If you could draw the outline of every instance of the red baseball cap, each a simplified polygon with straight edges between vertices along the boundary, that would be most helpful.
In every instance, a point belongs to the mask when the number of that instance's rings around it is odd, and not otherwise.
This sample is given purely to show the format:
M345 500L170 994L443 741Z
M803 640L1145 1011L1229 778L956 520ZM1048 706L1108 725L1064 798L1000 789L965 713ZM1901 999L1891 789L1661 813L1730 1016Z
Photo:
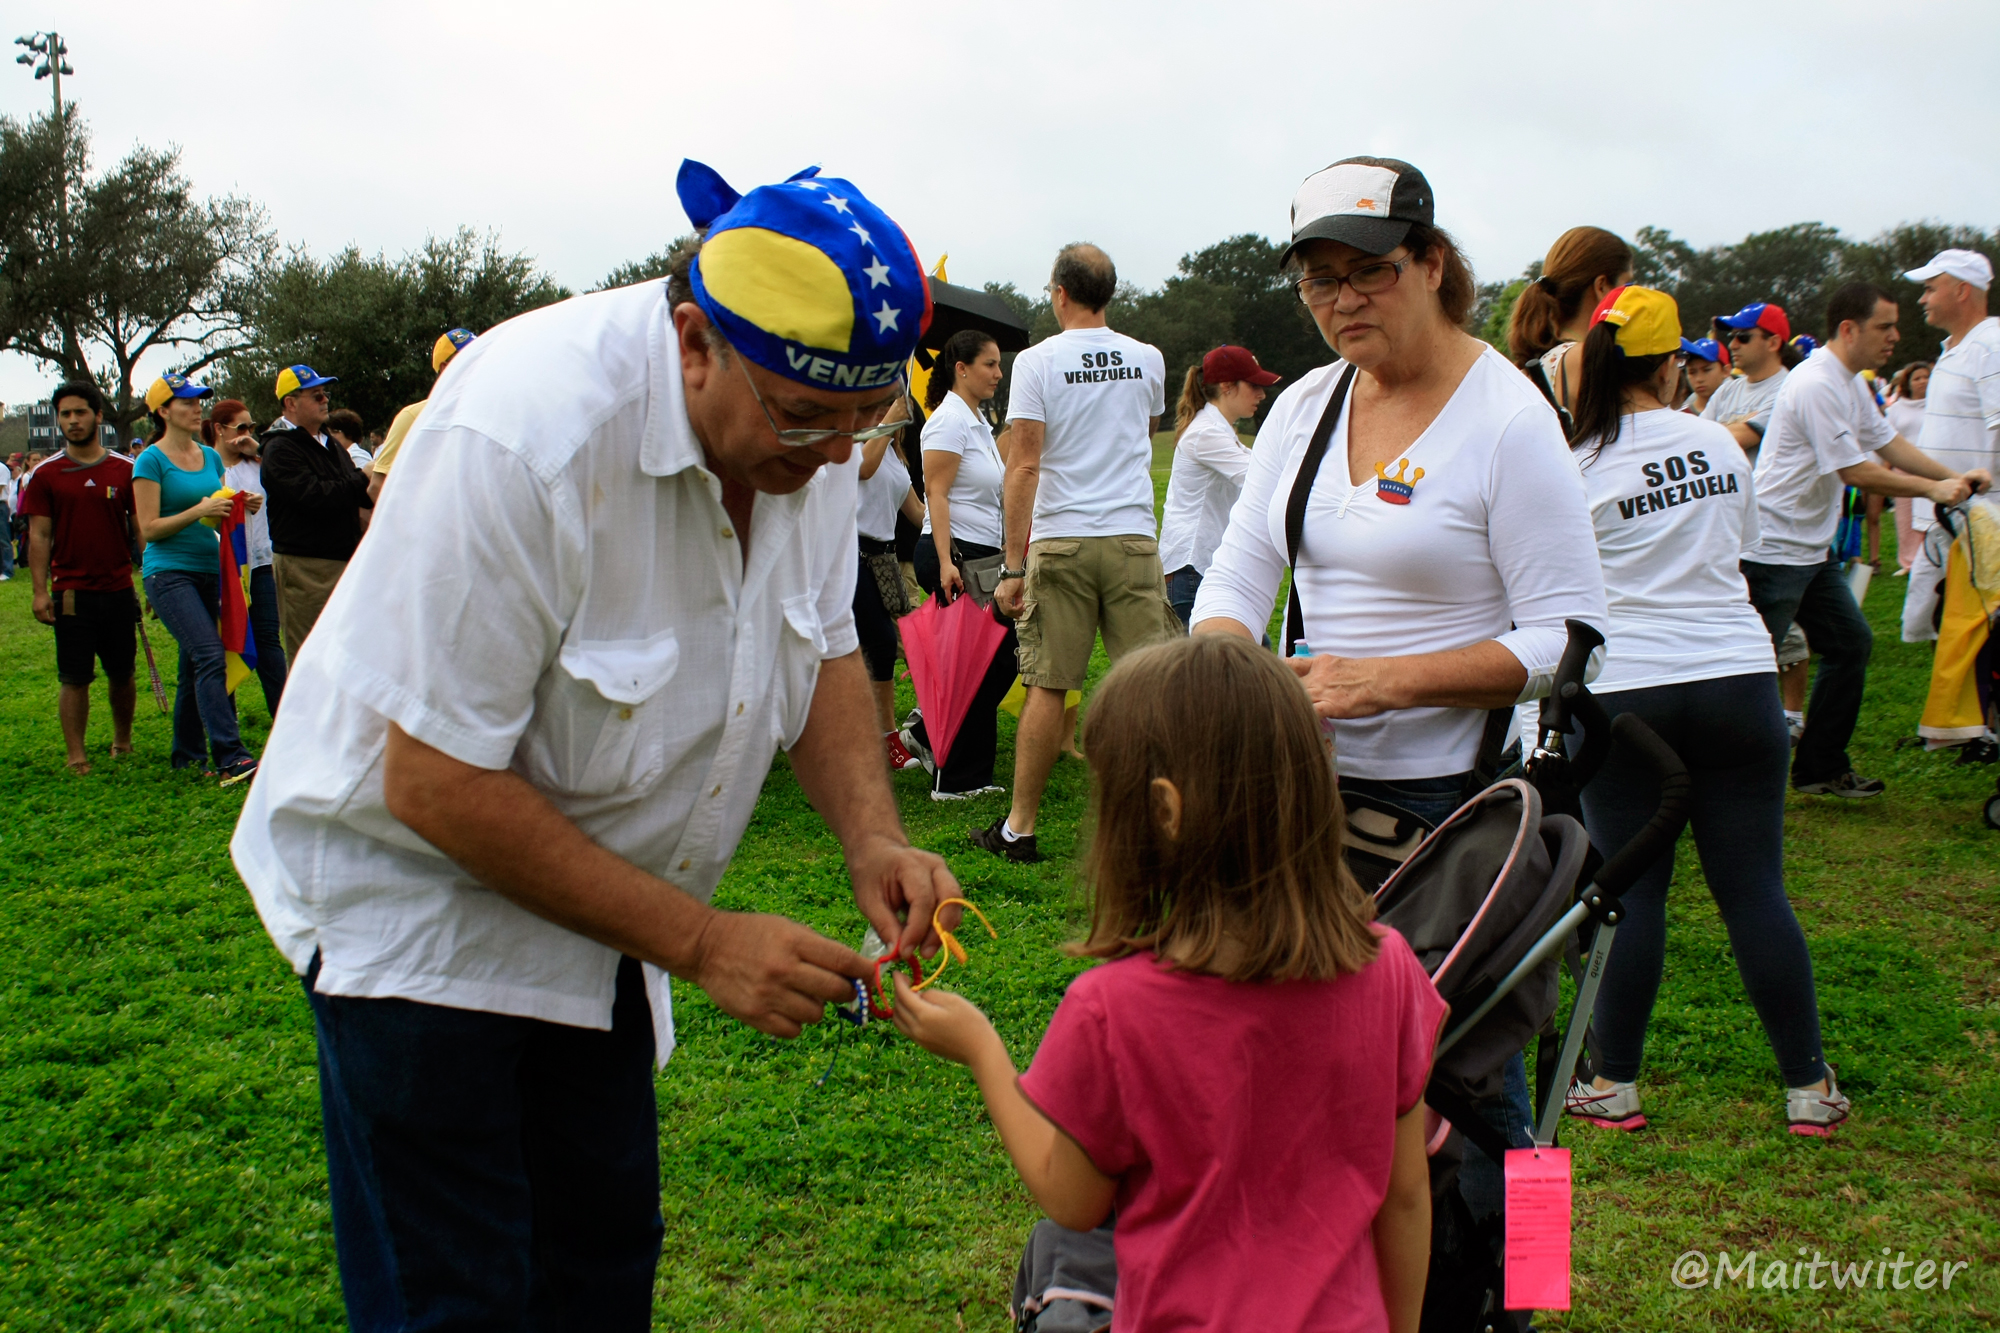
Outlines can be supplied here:
M1233 382L1247 382L1261 387L1278 382L1282 377L1261 367L1254 355L1248 349L1234 345L1225 345L1208 352L1202 360L1202 378L1204 383L1211 385Z
M1775 341L1783 343L1791 338L1791 330L1786 312L1776 304L1759 302L1748 305L1732 316L1717 316L1716 323L1738 330L1761 328L1771 334Z

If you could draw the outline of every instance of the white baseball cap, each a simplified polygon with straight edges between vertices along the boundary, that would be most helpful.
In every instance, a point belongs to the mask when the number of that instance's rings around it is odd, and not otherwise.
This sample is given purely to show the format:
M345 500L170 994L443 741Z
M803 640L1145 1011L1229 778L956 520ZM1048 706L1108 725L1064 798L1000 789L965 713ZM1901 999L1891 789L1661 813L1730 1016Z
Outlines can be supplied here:
M1984 255L1974 251L1959 249L1948 249L1938 253L1928 265L1906 272L1903 276L1912 281L1921 282L1943 275L1953 276L1983 291L1991 287L1994 272L1991 261Z

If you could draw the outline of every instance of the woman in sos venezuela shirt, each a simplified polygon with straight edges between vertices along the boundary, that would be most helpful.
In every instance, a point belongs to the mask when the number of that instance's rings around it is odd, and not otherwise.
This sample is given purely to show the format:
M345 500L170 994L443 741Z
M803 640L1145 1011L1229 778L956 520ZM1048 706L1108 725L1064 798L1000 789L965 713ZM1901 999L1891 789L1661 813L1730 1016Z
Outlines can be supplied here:
M1827 1135L1849 1112L1824 1063L1809 949L1783 889L1783 811L1789 751L1770 637L1749 599L1740 558L1757 540L1757 508L1749 463L1726 429L1670 410L1666 404L1679 373L1680 323L1674 300L1659 291L1627 285L1605 295L1586 338L1571 442L1585 477L1609 606L1606 667L1592 687L1609 714L1636 713L1682 758L1693 781L1691 831L1749 996L1758 1011L1787 1088L1787 1121L1792 1133ZM1646 1027L1662 975L1666 893L1675 858L1669 848L1623 897L1627 916L1613 947L1594 1016L1601 1057L1596 1077L1569 1090L1569 1113L1609 1128L1636 1129L1645 1125L1637 1084ZM1623 846L1646 823L1658 803L1658 783L1648 770L1616 748L1582 797L1590 839L1602 849Z

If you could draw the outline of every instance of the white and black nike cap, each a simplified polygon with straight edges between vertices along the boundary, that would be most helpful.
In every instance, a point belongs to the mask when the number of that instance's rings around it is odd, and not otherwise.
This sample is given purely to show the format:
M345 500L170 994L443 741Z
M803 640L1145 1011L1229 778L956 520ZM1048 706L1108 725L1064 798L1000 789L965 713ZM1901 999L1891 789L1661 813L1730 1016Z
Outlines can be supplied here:
M1324 238L1348 244L1369 254L1385 254L1402 243L1412 223L1434 226L1434 197L1427 180L1416 167L1394 158L1356 157L1339 161L1308 177L1296 192L1291 211L1291 243L1279 262L1288 264L1300 242Z

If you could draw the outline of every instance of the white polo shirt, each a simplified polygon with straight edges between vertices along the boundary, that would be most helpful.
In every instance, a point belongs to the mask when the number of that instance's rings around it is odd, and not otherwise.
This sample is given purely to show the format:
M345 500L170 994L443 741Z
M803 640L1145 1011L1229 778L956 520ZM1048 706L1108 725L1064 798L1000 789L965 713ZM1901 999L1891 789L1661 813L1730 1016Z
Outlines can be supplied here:
M1031 532L1032 539L1110 536L1153 536L1156 530L1150 421L1165 412L1165 361L1158 349L1104 327L1068 330L1032 346L1015 357L1008 409L1010 420L1042 421L1045 431Z
M1200 574L1208 569L1249 470L1251 455L1219 408L1210 402L1194 417L1176 443L1160 528L1160 557L1162 570L1169 574L1191 566Z
M1352 484L1346 443L1355 397L1348 398L1309 496L1297 572L1307 642L1315 653L1374 659L1446 651L1495 640L1527 669L1522 701L1546 695L1567 640L1565 618L1606 629L1605 589L1583 480L1550 406L1537 387L1501 354L1489 348L1475 362L1441 412L1386 475L1405 484L1383 488L1373 476ZM1259 432L1244 490L1198 593L1192 623L1224 616L1258 631L1268 622L1287 566L1285 519L1288 501L1306 446L1346 364L1339 362L1306 374L1274 403ZM1423 707L1334 722L1336 763L1342 776L1388 780L1442 777L1469 771L1476 761L1487 714L1479 709Z
M1895 433L1856 373L1849 371L1830 348L1817 350L1789 374L1777 396L1754 470L1759 510L1760 540L1743 558L1760 564L1806 566L1826 561L1838 526L1844 485L1837 472L1864 461L1894 440Z
M387 499L297 660L231 849L271 937L300 974L320 952L319 992L336 996L395 997L608 1030L620 955L492 893L394 818L384 806L382 761L389 722L465 764L519 772L600 845L706 901L750 818L774 754L803 732L822 660L854 652L856 464L822 468L797 494L756 496L747 562L687 414L664 284L653 282L573 299L511 320L463 351L414 429ZM673 1043L668 987L659 969L643 968L662 1063Z
M947 496L952 541L1000 548L1004 544L1002 506L1004 467L990 425L956 393L947 393L923 426L920 443L923 451L956 454L960 460ZM934 532L928 503L921 531L926 538Z
M1922 449L1932 458L1957 473L1976 468L2000 471L2000 318L1988 317L1975 326L1956 345L1940 349L1922 405ZM1934 523L1935 506L1927 500L1914 505L1918 527L1926 529Z

